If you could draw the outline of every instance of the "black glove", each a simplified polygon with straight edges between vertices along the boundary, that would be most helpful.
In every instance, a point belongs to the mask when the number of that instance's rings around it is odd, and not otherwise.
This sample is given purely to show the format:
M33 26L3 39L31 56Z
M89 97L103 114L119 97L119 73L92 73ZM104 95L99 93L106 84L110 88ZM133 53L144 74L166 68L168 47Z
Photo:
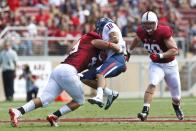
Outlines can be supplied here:
M132 53L129 53L126 49L127 54L125 56L125 60L128 62L130 58L131 54Z

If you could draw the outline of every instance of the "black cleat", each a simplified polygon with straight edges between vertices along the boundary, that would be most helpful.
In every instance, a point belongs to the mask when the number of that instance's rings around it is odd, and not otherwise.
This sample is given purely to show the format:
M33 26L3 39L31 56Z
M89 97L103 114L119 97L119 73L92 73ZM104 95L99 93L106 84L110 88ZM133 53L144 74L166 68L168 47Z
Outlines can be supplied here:
M181 110L180 108L179 110L175 110L176 116L179 120L183 120L184 119L184 115L182 111Z
M148 120L147 119L149 112L149 107L145 106L143 106L142 112L137 114L137 117L142 121Z
M176 113L176 117L180 120L183 120L184 118L184 114L179 105L172 104L175 112Z
M148 114L146 113L138 113L137 116L141 121L143 121L147 120L147 118Z

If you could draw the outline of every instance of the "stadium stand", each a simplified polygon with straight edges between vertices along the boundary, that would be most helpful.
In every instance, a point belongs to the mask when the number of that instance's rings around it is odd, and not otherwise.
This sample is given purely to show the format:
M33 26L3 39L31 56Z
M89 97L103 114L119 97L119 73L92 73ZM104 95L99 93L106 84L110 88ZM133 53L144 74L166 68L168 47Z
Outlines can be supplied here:
M144 0L134 0L130 1L124 0L106 0L102 1L94 0L82 0L84 1L76 0L70 1L54 0L23 0L19 1L17 0L13 0L19 2L19 8L17 4L18 9L13 12L7 11L0 14L0 30L3 30L7 25L16 26L22 25L25 26L29 25L29 18L35 26L43 26L48 28L48 36L65 37L75 37L79 38L83 34L89 31L89 30L93 30L93 26L96 19L101 16L109 17L113 18L121 29L124 37L133 36L136 29L137 25L140 20L140 15L147 10L154 10L158 15L160 19L160 23L165 24L169 24L174 30L175 36L186 37L187 35L188 19L186 18L195 17L192 14L195 10L190 8L189 13L177 0L171 0L167 1L159 0L153 1L151 0L148 2ZM50 45L50 49L51 55L56 55L61 46L58 42L48 42L51 43L56 43L56 48L54 45ZM1 9L7 8L6 1L7 0L3 0L0 4ZM23 32L16 32L20 35L27 35L29 34L24 34L24 30ZM42 32L38 32L37 35L43 35Z

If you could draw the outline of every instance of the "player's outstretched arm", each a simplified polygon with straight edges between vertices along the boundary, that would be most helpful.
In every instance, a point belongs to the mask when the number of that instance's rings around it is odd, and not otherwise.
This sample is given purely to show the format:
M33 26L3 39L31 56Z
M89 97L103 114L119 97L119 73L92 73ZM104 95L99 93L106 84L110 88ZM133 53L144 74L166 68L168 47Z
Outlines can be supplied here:
M93 39L91 43L97 48L100 49L107 49L105 50L110 49L111 49L116 52L120 53L121 51L120 47L118 47L120 46L114 43L109 42L99 39L95 39L94 41Z
M138 46L141 41L139 37L136 35L133 40L131 45L129 49L131 51L136 47Z

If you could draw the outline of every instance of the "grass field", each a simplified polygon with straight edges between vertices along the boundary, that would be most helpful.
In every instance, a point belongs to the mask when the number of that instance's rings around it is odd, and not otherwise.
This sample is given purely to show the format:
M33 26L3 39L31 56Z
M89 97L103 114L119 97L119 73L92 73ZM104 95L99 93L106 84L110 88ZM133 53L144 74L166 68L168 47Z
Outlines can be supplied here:
M55 131L137 131L183 131L196 131L196 98L183 98L182 104L183 110L185 114L185 120L181 121L176 121L177 119L175 116L171 103L171 101L169 98L161 99L155 98L152 105L151 104L151 109L148 121L144 122L140 122L136 117L137 113L141 111L143 100L141 99L119 99L115 101L110 109L105 111L105 110L99 108L95 105L91 105L87 102L80 108L76 111L62 117L61 118L59 123L61 127L50 127L49 123L45 121L46 116L50 113L57 110L63 103L54 103L50 105L46 108L41 108L26 114L22 117L19 128L12 128L9 123L8 108L11 107L17 107L25 103L23 102L0 102L0 130L3 131L13 131L11 130L18 131L16 130L25 131L54 131L55 128ZM89 118L90 122L85 120L88 120L82 118ZM81 119L75 119L79 117ZM91 119L95 117L97 119ZM94 120L94 122L91 121Z

